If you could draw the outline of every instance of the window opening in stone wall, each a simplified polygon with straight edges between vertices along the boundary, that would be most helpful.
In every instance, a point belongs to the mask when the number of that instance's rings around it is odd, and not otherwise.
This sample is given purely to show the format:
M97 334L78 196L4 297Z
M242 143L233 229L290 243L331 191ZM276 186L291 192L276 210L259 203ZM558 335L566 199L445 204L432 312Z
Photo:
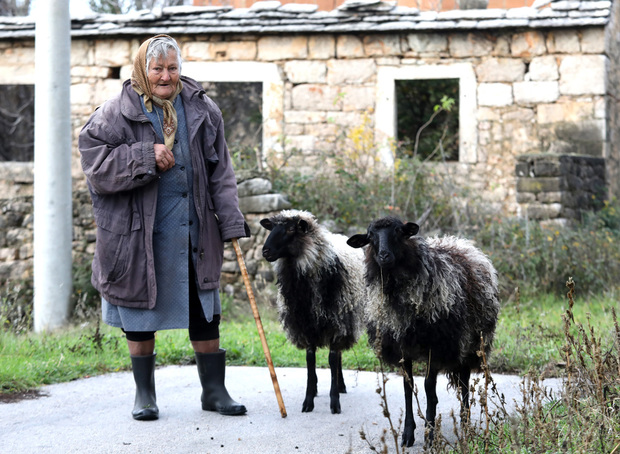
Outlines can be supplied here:
M444 161L459 161L459 79L416 79L414 80L395 80L397 117L397 138L400 145L399 152L403 157L417 155L421 160ZM455 100L449 111L441 108L443 99ZM416 151L415 142L419 131L419 140Z
M0 98L3 102L0 106L0 155L0 161L12 161L25 162L34 161L34 85L0 85Z
M255 169L262 161L262 126L263 122L262 107L262 82L204 82L203 86L208 95L218 106L222 112L225 126L225 136L230 152L234 159L236 168L242 168Z

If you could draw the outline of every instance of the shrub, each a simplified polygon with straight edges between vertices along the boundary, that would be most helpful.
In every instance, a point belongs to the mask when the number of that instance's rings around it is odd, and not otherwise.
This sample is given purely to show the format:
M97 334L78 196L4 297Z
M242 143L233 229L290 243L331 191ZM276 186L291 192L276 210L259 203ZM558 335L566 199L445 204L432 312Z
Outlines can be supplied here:
M497 215L486 220L482 220L476 225L470 225L467 232L491 258L499 273L504 297L508 296L517 287L525 289L531 294L547 292L560 294L567 276L571 275L583 294L605 293L614 294L618 289L618 282L617 278L620 274L620 230L609 227L611 219L609 214L616 211L614 203L606 203L606 208L597 213L591 213L581 222L569 227L551 227L537 222L514 218L507 218Z
M33 288L32 281L26 281L19 283L6 283L3 287L3 291L0 297L0 329L18 333L26 332L32 328L33 320Z
M363 117L362 124L342 133L332 148L323 152L312 169L303 171L284 165L278 168L271 168L271 176L275 190L282 192L288 197L293 207L310 211L323 221L331 220L341 229L366 227L370 219L390 214L409 219L425 218L432 228L447 227L453 224L455 212L451 195L445 188L447 182L446 177L418 157L400 153L394 143L391 148L395 166L389 172L381 162L379 146L374 141L370 117L367 112Z
M567 277L571 275L584 294L602 293L616 294L619 284L616 276L620 276L620 211L617 200L604 202L603 209L595 213L586 213L582 221L566 227L556 227L505 215L492 209L473 189L456 182L447 166L442 162L421 161L418 154L402 153L394 143L392 149L394 165L390 172L379 163L379 147L374 142L370 117L367 113L360 125L342 133L332 148L322 153L316 166L310 171L301 171L287 165L286 158L280 168L270 168L274 189L286 194L294 208L309 210L323 221L331 221L339 231L365 230L370 220L387 215L394 215L403 219L420 223L424 235L451 233L472 238L491 258L499 273L502 299L507 299L520 287L532 295L544 292L561 293ZM436 111L449 108L448 99ZM441 141L437 148L441 154Z
M524 377L522 384L522 400L517 403L516 414L509 414L506 410L503 396L498 392L492 379L486 372L473 400L472 408L480 408L480 417L478 421L470 420L455 430L457 441L453 444L442 436L432 451L465 453L484 452L579 452L600 453L617 452L620 446L617 436L620 430L620 331L615 310L611 309L615 328L610 343L606 333L598 333L595 327L575 322L573 315L575 283L570 278L566 284L568 288L568 307L563 317L565 342L563 348L565 363L562 391L555 395L547 391L540 377L533 374Z

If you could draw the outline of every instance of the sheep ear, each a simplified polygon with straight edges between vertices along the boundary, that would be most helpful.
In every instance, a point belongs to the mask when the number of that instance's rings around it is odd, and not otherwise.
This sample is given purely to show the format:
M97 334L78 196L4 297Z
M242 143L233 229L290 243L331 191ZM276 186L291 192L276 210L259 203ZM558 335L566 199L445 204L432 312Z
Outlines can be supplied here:
M270 219L266 218L260 221L261 226L270 231L273 229L273 224Z
M309 230L309 223L306 221L302 219L300 219L298 223L298 225L303 233L307 233Z
M351 237L347 240L347 244L352 247L355 248L360 248L366 246L369 242L369 240L367 234L356 234Z
M407 222L403 227L403 234L408 237L410 237L416 235L419 231L419 226L416 224L411 222Z

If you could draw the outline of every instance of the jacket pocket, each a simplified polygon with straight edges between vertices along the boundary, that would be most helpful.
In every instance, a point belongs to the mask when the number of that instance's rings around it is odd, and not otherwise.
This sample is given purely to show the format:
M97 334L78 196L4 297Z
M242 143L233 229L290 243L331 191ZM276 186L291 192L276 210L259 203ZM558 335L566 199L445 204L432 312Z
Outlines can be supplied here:
M141 229L142 223L139 214L135 212L128 218L122 215L113 215L100 209L96 214L98 228L97 235L97 245L96 250L99 260L101 272L105 280L112 283L121 278L127 271L130 258L130 254L135 253L132 249L130 242L131 233Z

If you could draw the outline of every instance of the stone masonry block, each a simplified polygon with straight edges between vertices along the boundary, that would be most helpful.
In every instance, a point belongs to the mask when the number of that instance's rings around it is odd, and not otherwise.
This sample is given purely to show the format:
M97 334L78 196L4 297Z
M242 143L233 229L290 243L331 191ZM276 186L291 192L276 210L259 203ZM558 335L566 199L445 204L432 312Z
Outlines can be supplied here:
M569 122L579 122L584 120L588 120L592 118L592 104L588 102L583 102L563 100L561 103L544 103L537 106L537 122L540 124L545 124Z
M558 65L555 56L548 56L534 57L530 63L528 72L526 77L533 81L554 81L559 79Z
M97 40L95 44L95 60L98 65L105 65L113 67L119 67L131 63L131 49L130 42L125 40Z
M591 28L583 30L581 40L581 51L584 53L596 54L600 54L605 52L605 29L601 28Z
M535 160L533 167L533 176L540 177L551 177L562 176L562 166L559 160Z
M322 60L331 58L335 57L336 48L335 45L335 38L330 35L311 35L308 40L308 57L311 59L318 59Z
M557 54L558 53L572 54L580 52L580 47L579 36L577 30L555 30L548 35L547 46L549 53Z
M560 83L559 88L562 95L605 95L606 68L607 58L602 55L572 55L564 58L560 65Z
M322 84L301 84L292 88L292 107L296 110L319 111L340 110L336 103L339 98L339 92L338 87L332 87Z
M529 31L527 32L517 33L512 36L511 43L511 52L513 57L532 57L542 55L546 53L546 48L544 36L542 32L534 31Z
M556 191L558 192L549 192L539 193L537 197L538 201L542 203L562 203L564 193L560 191Z
M510 84L500 83L481 83L478 87L478 102L480 106L494 106L498 107L511 105L513 102L512 86Z
M521 59L503 58L490 58L485 60L475 68L478 81L481 82L512 82L523 81L525 73L525 64Z
M83 83L79 84L75 84L71 85L70 90L70 97L72 101L72 104L78 104L91 105L92 102L91 97L92 93L93 95L92 84Z
M88 66L93 64L94 58L94 53L92 48L87 41L79 40L73 40L71 43L71 66Z
M367 56L380 56L378 57L397 55L397 56L402 54L400 43L400 37L397 35L368 35L363 38L364 51Z
M304 111L294 111L290 110L285 113L284 118L286 123L297 124L303 124L320 123L326 121L326 112Z
M284 71L290 81L295 84L304 83L325 83L326 81L327 68L325 63L320 61L296 60L285 62Z
M557 82L553 81L534 81L530 82L515 82L513 85L513 90L515 103L523 105L535 105L541 103L551 103L555 101L559 98L559 87Z
M562 212L562 205L558 203L551 204L528 204L527 209L528 217L531 219L551 219L558 218Z
M372 108L375 102L375 91L373 86L350 86L340 92L342 95L339 100L338 104L341 105L343 111L363 111ZM361 123L361 118L359 120Z
M249 41L243 41L239 42L214 42L209 45L207 59L218 61L248 61L255 60L257 55L257 46L255 42ZM205 60L204 56L201 60Z
M327 80L329 85L357 84L367 82L376 75L376 65L373 59L338 60L333 59L328 61L327 66Z
M440 53L448 51L448 38L444 35L423 33L407 34L407 43L410 49L409 53L413 55L420 55Z
M449 49L452 56L457 58L472 57L482 57L491 54L494 46L493 42L488 38L486 38L481 35L472 33L460 34L452 36L449 42Z
M525 193L517 192L516 197L517 203L532 203L536 202L537 199L535 194L529 193Z
M562 177L552 177L532 178L526 177L526 178L517 178L517 191L522 192L528 192L537 194L543 192L554 192L561 191L566 188Z
M191 41L183 44L181 48L182 53L182 57L184 61L199 61L208 58L209 54L209 50L211 43L203 41Z
M258 59L264 61L272 61L294 59L306 59L308 55L308 37L304 36L295 36L291 37L279 36L266 36L258 39Z
M337 37L336 44L336 56L339 58L357 58L365 56L363 42L359 37L350 35L343 35Z
M255 178L248 180L244 181L238 184L238 193L239 197L252 196L256 195L267 194L272 191L272 185L271 181L263 178Z

